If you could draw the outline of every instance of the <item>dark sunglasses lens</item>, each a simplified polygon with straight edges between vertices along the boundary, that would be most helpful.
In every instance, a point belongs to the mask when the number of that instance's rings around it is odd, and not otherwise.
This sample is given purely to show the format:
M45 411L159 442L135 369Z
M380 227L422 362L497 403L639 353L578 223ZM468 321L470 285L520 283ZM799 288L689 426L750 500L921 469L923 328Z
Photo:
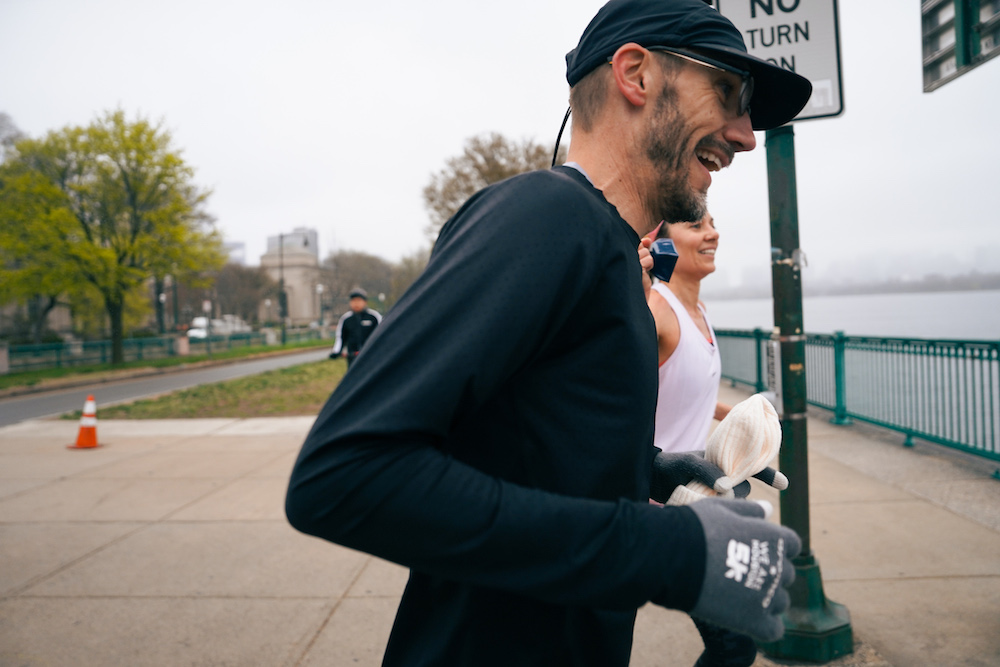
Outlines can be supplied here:
M754 78L747 76L749 77L744 78L740 93L739 104L739 115L742 116L749 110L750 103L754 90Z

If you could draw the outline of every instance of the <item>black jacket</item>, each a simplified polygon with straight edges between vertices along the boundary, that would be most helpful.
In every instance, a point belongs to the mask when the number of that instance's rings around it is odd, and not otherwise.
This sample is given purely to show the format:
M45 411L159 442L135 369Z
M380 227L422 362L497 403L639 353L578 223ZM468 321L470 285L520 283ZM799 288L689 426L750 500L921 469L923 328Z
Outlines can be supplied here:
M331 355L336 356L346 349L350 357L358 354L367 340L381 321L381 315L376 311L366 308L356 314L353 310L346 311L338 321L334 346Z
M285 504L289 520L300 530L404 565L412 569L386 652L385 665L626 665L636 609L648 601L685 610L695 604L703 576L704 550L701 526L688 508L657 508L648 503L657 379L655 328L643 294L637 254L638 236L578 170L562 167L515 177L478 193L444 226L425 272L386 317L355 364L364 372L349 372L318 416L295 465Z

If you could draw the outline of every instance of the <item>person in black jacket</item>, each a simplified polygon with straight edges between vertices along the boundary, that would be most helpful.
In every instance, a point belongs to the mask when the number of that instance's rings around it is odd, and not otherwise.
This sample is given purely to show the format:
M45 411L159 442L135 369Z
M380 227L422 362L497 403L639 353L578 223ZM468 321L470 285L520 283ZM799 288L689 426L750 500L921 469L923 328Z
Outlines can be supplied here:
M367 293L362 289L358 288L349 293L349 310L340 317L337 327L334 346L329 356L332 359L342 355L347 358L348 369L361 350L365 343L382 320L380 313L367 307Z
M567 165L517 176L477 192L443 227L425 271L394 306L319 414L294 465L286 498L286 516L297 530L404 565L411 570L384 657L384 665L567 665L622 666L629 661L636 609L650 601L765 640L778 639L800 542L793 531L765 520L761 505L740 500L710 499L682 507L657 507L648 498L664 501L675 487L697 476L725 491L720 471L692 454L658 454L651 441L657 390L655 329L644 296L637 245L662 220L700 219L711 172L729 165L735 153L755 147L754 130L778 126L792 119L810 97L808 80L748 56L738 29L701 0L613 0L600 11L566 59L574 124Z

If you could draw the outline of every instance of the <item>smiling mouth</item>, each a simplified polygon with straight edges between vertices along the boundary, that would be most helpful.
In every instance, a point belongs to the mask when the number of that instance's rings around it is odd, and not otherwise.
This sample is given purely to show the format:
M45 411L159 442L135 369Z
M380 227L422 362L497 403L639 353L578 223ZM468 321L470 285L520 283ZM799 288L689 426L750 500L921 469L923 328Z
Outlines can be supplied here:
M699 251L699 254L714 256L716 254L716 250L714 249L707 249L705 250Z
M706 151L697 151L696 155L699 160L705 167L708 171L713 172L720 171L723 167L721 160L715 155Z

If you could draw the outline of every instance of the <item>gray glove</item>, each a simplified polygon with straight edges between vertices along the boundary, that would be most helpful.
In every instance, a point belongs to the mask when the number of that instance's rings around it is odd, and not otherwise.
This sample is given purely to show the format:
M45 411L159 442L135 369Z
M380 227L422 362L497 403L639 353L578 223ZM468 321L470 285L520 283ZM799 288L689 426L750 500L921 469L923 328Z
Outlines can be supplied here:
M661 503L665 503L677 486L685 485L692 481L698 481L712 488L723 497L745 498L751 490L750 481L744 481L734 487L731 479L719 468L705 459L705 451L700 451L673 453L658 452L653 462L650 489L650 497ZM753 476L779 490L787 489L788 485L788 477L772 468L768 467Z
M767 467L752 476L777 490L783 490L788 488L789 482L787 476L771 467ZM733 489L738 497L746 497L749 492L749 482L745 481ZM738 489L746 483L748 492L741 495Z
M794 531L764 520L765 510L756 502L710 498L688 505L701 523L706 539L706 562L704 579L699 597L690 615L731 630L768 642L779 640L785 631L780 615L789 607L790 599L786 589L796 576L791 561L801 550L801 541Z

